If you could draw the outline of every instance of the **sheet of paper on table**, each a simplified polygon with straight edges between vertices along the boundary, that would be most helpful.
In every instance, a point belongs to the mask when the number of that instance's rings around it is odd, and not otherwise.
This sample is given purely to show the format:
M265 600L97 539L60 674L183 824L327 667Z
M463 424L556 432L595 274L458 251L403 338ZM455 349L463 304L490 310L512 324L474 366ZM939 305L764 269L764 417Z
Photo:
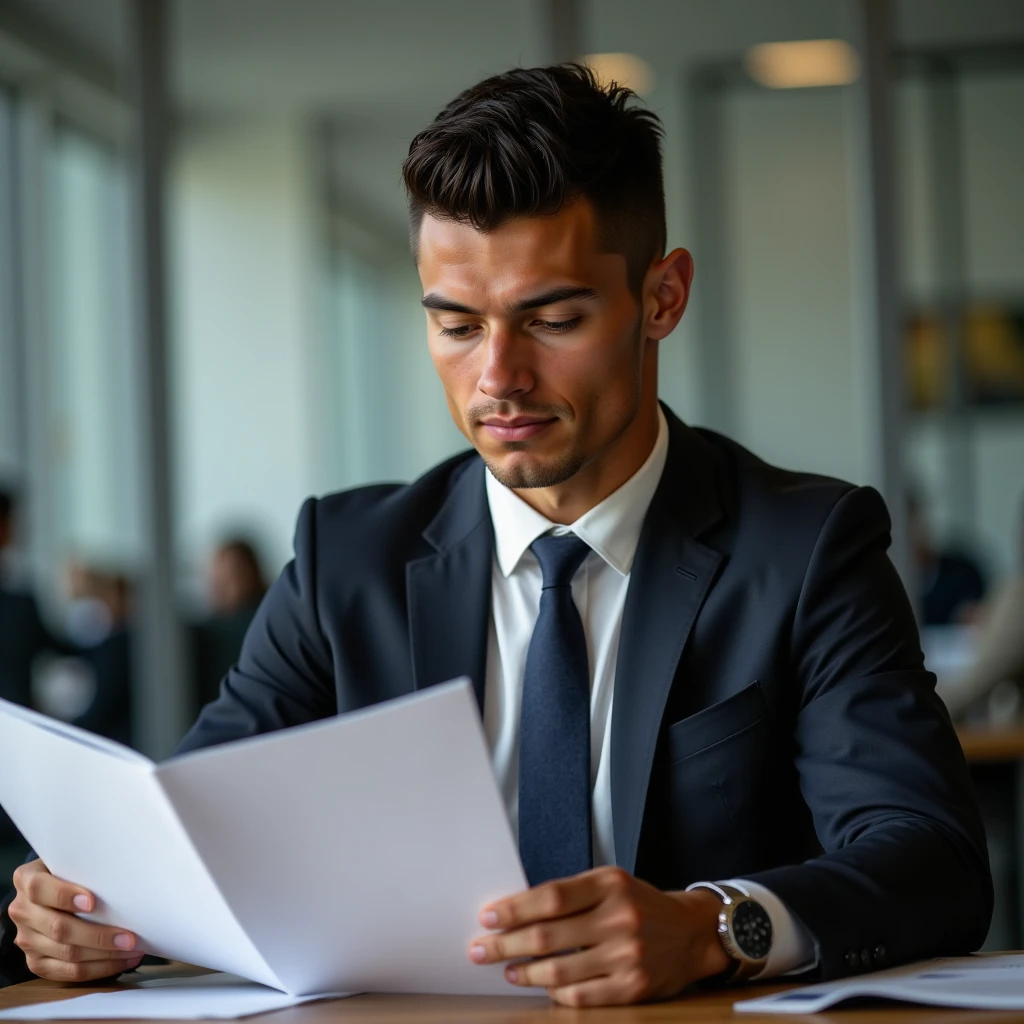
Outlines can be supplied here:
M514 840L495 780L477 707L469 681L459 680L349 714L172 758L158 766L130 749L0 700L0 802L53 874L90 888L99 901L92 919L135 931L145 952L238 975L293 995L346 991L409 992L456 994L534 994L506 983L501 965L475 966L466 956L483 904L527 887Z
M233 1019L272 1011L323 998L343 997L343 992L330 996L293 996L234 975L216 973L192 977L132 981L130 975L123 983L124 987L118 991L92 994L51 1002L32 1004L0 1011L0 1020L197 1019Z
M935 1006L980 1009L1024 1009L1024 954L1003 954L937 959L838 981L807 986L734 1004L736 1012L792 1014L797 1013L815 1013L852 998L874 997Z

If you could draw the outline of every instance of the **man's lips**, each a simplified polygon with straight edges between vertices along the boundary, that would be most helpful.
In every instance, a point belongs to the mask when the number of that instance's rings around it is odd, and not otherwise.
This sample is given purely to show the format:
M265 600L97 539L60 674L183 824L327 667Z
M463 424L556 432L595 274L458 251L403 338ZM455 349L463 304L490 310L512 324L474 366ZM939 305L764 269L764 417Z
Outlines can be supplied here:
M480 422L482 426L496 439L503 441L522 441L536 436L552 424L557 421L557 417L547 418L516 417L509 419L491 418Z

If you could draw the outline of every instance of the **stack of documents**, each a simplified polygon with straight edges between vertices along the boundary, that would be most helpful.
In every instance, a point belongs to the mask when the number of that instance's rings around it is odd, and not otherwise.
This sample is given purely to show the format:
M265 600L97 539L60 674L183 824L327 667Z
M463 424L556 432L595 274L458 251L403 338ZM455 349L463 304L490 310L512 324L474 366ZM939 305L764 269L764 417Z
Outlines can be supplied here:
M834 982L812 985L733 1004L737 1012L793 1014L815 1013L849 999L871 997L935 1006L981 1009L1003 1009L1024 1010L1024 954L1007 954L938 959Z
M518 853L494 778L475 700L467 680L459 680L365 710L172 758L159 766L125 747L0 700L0 802L53 874L91 889L99 902L91 919L133 931L146 952L239 975L294 996L363 991L468 994L529 994L505 981L501 965L473 965L466 954L483 904L526 888Z

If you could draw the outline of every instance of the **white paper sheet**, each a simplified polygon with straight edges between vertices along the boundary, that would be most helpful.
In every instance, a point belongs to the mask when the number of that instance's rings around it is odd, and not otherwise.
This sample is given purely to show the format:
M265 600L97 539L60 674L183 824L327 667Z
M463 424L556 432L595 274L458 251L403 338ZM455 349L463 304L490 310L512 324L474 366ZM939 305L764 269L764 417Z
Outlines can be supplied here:
M89 735L0 701L0 801L51 870L92 890L100 902L95 918L137 932L146 951L235 973L296 995L341 991L433 992L455 994L532 994L505 982L501 965L474 966L465 955L470 940L481 931L476 917L484 903L527 887L492 771L476 704L468 681L461 680L344 716L181 756L158 767L112 743L95 744Z
M736 1012L789 1014L815 1013L852 998L875 997L936 1006L982 1009L1024 1009L1024 954L1006 954L938 959L834 982L812 985L733 1004Z
M196 977L146 980L126 983L126 987L115 992L97 993L58 1001L32 1004L0 1011L0 1020L175 1019L233 1019L280 1009L324 997L312 996L292 996L234 975L219 973ZM343 997L339 994L328 998Z
M0 700L0 802L53 874L89 888L97 896L97 909L90 919L127 928L138 935L141 949L162 956L232 973L278 988L284 988L238 924L164 794L154 764L130 749Z

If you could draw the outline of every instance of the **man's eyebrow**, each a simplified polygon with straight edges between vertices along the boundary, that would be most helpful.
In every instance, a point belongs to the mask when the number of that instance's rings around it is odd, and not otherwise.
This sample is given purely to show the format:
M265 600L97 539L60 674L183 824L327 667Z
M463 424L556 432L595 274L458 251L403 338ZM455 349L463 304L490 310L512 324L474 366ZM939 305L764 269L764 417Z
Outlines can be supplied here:
M596 290L588 287L564 286L546 292L517 301L506 306L506 311L510 314L515 314L561 302L580 299L589 300L599 298Z
M598 298L598 292L594 288L574 286L563 286L543 293L525 298L506 305L506 312L511 315L560 302L575 300L589 300ZM481 312L436 293L429 293L421 298L423 308L460 313L473 316L482 316Z
M466 306L444 297L435 293L429 293L421 298L421 305L425 308L466 314L476 316L483 315L478 311Z

